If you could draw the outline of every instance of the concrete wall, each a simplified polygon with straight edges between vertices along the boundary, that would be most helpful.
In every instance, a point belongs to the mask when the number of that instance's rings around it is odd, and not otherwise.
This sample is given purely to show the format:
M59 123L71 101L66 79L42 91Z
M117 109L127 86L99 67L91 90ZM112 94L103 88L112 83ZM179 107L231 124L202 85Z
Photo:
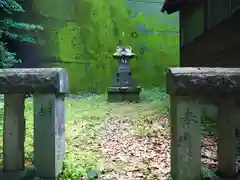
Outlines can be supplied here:
M169 15L165 15L160 12L163 0L134 0L130 1L120 0L116 1L108 0L40 0L34 0L35 2L32 8L37 12L41 12L41 16L33 17L44 26L45 30L39 37L44 44L44 53L50 56L55 56L62 62L49 64L45 66L56 66L66 68L69 74L70 88L71 92L93 92L102 93L112 82L116 69L117 61L111 58L120 39L124 45L131 45L138 57L131 62L133 74L141 86L146 88L154 86L164 86L164 69L168 66L176 66L179 64L178 19L178 14ZM122 40L122 31L125 35Z

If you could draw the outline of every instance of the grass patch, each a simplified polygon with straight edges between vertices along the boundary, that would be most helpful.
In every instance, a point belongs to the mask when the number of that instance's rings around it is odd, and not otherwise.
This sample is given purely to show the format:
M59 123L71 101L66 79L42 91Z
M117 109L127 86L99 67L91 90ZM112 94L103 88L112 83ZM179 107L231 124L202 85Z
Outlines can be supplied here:
M133 126L135 126L135 131L136 135L141 136L155 136L156 134L157 133L161 131L162 132L168 133L169 131L168 115L169 107L169 97L168 97L163 89L155 88L156 89L149 90L145 90L141 95L143 100L141 105L144 107L145 105L145 109L141 108L138 109L142 112L137 114L133 122ZM141 111L144 110L144 112Z

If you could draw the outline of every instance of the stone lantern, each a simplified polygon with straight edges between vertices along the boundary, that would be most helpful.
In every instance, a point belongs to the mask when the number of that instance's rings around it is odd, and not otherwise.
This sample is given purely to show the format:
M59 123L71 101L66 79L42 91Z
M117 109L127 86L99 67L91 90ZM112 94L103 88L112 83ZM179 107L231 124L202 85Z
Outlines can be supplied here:
M130 66L129 62L135 55L136 54L132 53L132 48L129 46L117 46L116 51L113 55L114 58L118 60L118 72L117 72L112 86L107 88L108 94L108 100L109 102L114 101L134 101L136 102L140 100L140 96L139 95L141 91L141 90L140 86L137 86L132 76L132 74L130 70Z

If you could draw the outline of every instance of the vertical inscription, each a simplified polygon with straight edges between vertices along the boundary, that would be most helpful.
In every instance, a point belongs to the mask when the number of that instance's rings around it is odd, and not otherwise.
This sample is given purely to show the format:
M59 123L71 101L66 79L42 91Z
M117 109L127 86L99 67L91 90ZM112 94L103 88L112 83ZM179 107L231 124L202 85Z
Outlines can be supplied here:
M178 120L178 147L180 172L180 176L179 180L186 179L193 179L199 176L200 176L200 121L201 115L199 107L198 109L198 104L195 102L189 102L185 101L179 103L177 116ZM199 171L198 173L198 169L199 167Z
M50 116L52 112L52 103L49 99L48 103L44 104L45 105L41 104L39 110L39 115L42 117L48 115Z
M35 154L34 152L35 160L35 164L38 174L44 177L54 177L58 175L62 169L62 165L65 151L65 135L64 112L64 98L57 96L54 94L35 94L34 97L34 144Z
M179 145L182 151L181 152L180 157L181 165L181 169L183 173L188 173L192 169L190 161L191 163L192 159L192 141L191 136L188 132L184 132L179 138Z
M189 107L187 107L184 113L184 116L182 117L180 117L180 124L184 127L190 128L190 125L193 123L197 123L196 117L193 113Z

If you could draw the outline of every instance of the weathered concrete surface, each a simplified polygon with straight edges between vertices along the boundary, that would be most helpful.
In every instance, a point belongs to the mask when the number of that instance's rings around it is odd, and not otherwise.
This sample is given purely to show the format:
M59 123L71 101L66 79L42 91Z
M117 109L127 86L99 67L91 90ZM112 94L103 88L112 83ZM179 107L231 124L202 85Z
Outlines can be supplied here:
M117 92L121 93L122 91L122 93L127 92L125 93L130 92L136 92L140 93L141 91L141 90L140 86L136 86L132 87L108 87L107 91L110 92Z
M240 85L240 68L194 68L188 67L184 68L169 68L167 72L167 94L174 94L178 96L202 96L221 97L225 97L232 96L239 97Z
M171 133L171 173L172 179L177 180L200 180L201 164L201 151L200 153L201 145L200 135L201 131L200 127L201 117L201 110L197 101L191 100L185 98L175 97L170 97L170 107L171 107L170 111Z
M139 102L140 100L140 94L141 90L140 86L135 86L133 87L108 87L107 92L108 93L108 97L107 101L110 102L120 102L124 101L131 102Z
M25 129L24 108L24 94L6 94L4 97L4 119L3 140L3 161L4 171L9 171L7 172L15 171L19 171L24 169L24 151Z
M65 150L65 114L64 97L63 95L47 94L35 94L34 97L34 164L36 168L36 172L37 176L41 177L41 179L52 179L57 178L62 168L64 158Z
M47 68L25 69L19 69L15 68L13 69L0 69L0 93L55 93L66 93L68 90L68 78L67 74L63 69L59 68Z
M24 173L25 175L24 171L20 171L8 172L4 172L2 169L0 172L0 179L3 180L23 180L24 178Z
M236 167L237 152L236 143L236 125L238 120L239 122L239 115L238 117L236 111L239 111L239 109L236 109L234 103L234 99L222 99L218 106L219 110L217 120L218 143L218 173L219 177L227 178L231 179L232 178L236 178L238 175Z
M34 165L29 165L25 167L26 168L20 171L15 171L5 172L1 167L0 170L0 180L27 180L34 179L34 177L36 177L35 169Z

